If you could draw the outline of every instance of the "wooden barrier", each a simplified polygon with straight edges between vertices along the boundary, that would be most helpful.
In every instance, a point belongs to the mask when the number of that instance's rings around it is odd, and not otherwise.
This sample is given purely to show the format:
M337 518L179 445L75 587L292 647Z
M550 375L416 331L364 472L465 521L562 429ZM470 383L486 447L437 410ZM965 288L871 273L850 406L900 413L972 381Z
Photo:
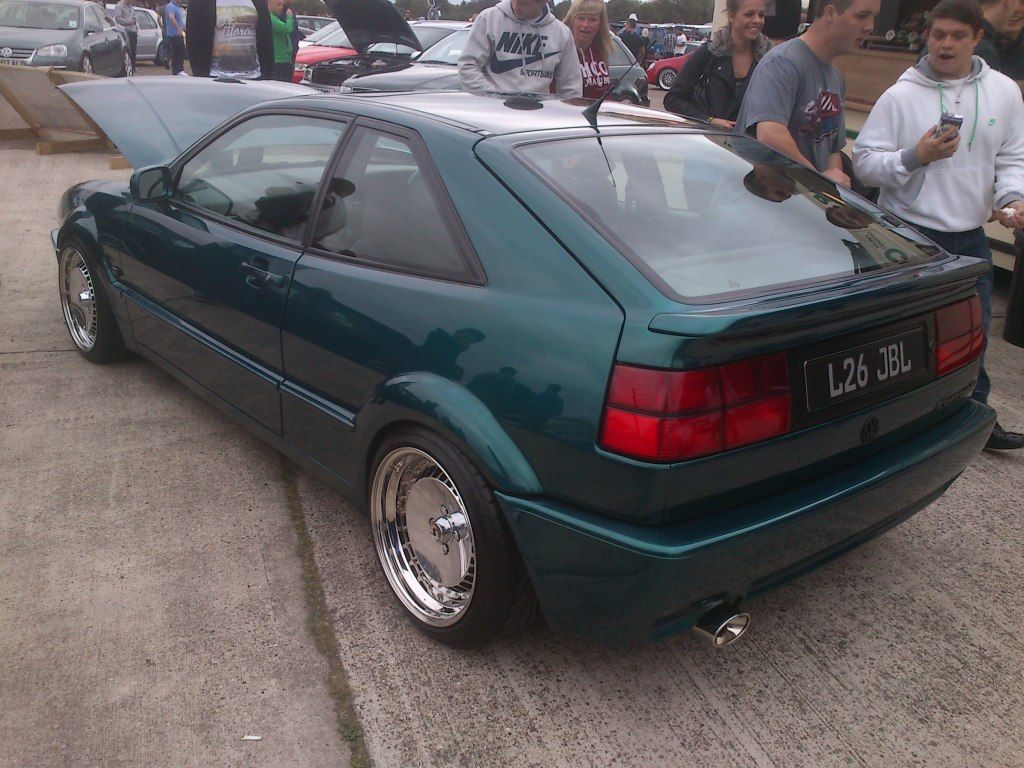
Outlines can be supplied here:
M101 129L57 89L57 85L97 77L93 75L47 68L0 65L0 139L13 140L37 140L36 149L42 155L64 152L94 151L113 147Z

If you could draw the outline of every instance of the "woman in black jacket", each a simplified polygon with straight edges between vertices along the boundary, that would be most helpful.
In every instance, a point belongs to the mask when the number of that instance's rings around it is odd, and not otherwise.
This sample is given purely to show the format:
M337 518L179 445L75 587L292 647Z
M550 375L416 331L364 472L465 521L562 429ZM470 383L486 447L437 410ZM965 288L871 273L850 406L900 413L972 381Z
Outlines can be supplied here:
M714 34L710 40L690 55L664 100L666 110L685 116L706 120L721 127L733 128L747 84L757 63L770 48L771 43L761 31L764 25L766 0L726 0L728 25Z

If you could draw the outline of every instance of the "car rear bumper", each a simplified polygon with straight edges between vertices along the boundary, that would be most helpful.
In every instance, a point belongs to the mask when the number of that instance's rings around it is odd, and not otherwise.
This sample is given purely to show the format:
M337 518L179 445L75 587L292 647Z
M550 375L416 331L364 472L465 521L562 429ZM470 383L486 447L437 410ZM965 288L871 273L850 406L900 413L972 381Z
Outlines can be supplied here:
M623 642L664 636L686 629L713 606L723 603L735 604L781 584L845 552L905 520L937 498L984 447L995 419L993 410L970 399L954 414L898 445L807 484L732 509L713 512L696 520L657 526L643 526L615 520L549 500L520 498L497 494L524 558L546 618L553 628L605 642Z

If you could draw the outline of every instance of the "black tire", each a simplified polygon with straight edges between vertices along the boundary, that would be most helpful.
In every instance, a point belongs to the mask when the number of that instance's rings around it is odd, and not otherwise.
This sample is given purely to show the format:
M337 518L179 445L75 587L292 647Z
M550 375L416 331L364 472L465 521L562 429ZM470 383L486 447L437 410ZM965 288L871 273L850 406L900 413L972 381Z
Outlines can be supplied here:
M90 74L94 73L92 61L88 53L83 54L80 62L80 71L84 73L88 73Z
M670 89L677 77L677 73L668 66L659 73L657 80L660 88L666 91Z
M58 265L58 280L59 298L66 326L72 341L81 355L90 362L101 364L123 359L128 356L118 324L104 288L97 263L89 249L79 239L70 238L61 244Z
M134 73L134 68L131 62L131 55L130 50L126 48L122 54L121 70L118 77L131 77Z
M483 645L500 634L513 634L523 628L537 615L536 598L513 538L486 480L464 453L438 434L419 427L411 427L388 437L374 456L368 491L371 530L380 563L388 584L406 615L420 631L445 644L458 647ZM441 627L423 617L424 612L406 604L409 597L408 582L397 576L387 561L416 552L416 563L423 556L430 568L430 554L413 546L413 533L403 539L395 533L394 540L403 542L404 546L387 546L381 524L389 502L386 476L401 484L405 504L401 517L393 513L394 528L413 529L411 504L417 484L424 481L439 483L436 467L452 482L469 520L469 534L473 555L471 595L451 623ZM432 469L423 458L409 461L408 456L417 452L437 464ZM415 479L417 460L429 470ZM405 578L416 578L410 567ZM401 468L390 472L393 460ZM444 546L435 540L428 545Z
M161 40L154 57L154 65L160 67L166 67L169 61L166 48L166 43Z

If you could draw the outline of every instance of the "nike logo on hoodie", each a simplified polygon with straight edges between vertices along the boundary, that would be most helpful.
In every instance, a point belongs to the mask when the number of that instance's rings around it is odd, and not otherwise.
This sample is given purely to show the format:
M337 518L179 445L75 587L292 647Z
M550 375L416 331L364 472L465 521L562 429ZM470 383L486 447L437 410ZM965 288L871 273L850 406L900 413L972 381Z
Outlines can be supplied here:
M541 61L545 59L559 54L562 51L557 51L550 53L502 60L497 58L496 54L492 52L489 63L489 67L492 72L496 74L501 74L512 70L518 67L524 67Z

